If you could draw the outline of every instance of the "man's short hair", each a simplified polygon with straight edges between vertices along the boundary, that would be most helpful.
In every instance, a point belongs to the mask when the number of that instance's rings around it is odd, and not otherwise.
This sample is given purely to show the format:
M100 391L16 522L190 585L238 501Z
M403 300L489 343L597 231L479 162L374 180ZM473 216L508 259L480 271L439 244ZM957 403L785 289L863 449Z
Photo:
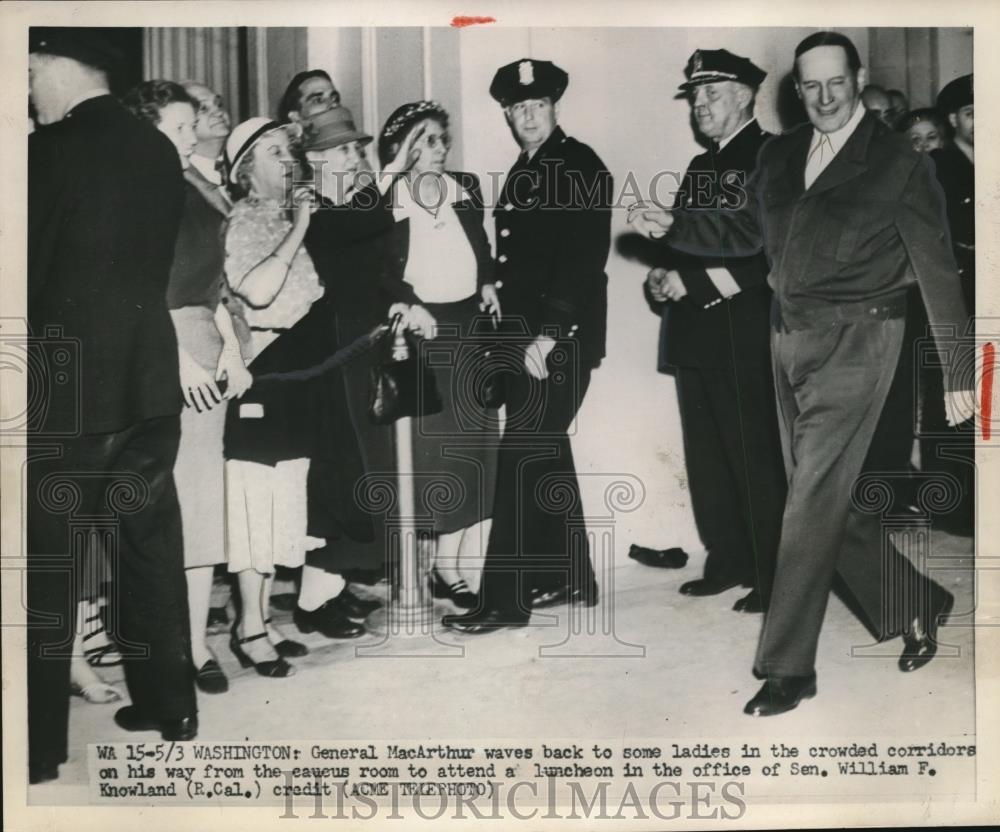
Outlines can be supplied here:
M800 56L813 49L823 46L838 46L844 49L847 57L849 69L856 74L862 65L859 53L851 40L846 36L838 32L830 31L819 31L803 39L796 48L794 55L795 61L793 67L794 77L798 80L799 74L797 60Z
M290 119L290 112L299 111L301 95L299 89L304 82L310 78L319 77L324 79L333 85L332 77L324 69L312 69L297 73L290 81L279 103L278 116L279 123L287 123Z

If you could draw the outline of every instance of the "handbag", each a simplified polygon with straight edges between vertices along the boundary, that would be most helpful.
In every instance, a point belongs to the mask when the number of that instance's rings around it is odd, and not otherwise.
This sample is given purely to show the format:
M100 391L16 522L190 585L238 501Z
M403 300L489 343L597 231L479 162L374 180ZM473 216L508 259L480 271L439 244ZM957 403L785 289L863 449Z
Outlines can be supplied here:
M368 410L370 420L377 425L389 425L400 418L432 415L440 412L443 407L433 370L420 362L418 353L406 332L407 348L405 357L397 352L395 341L403 315L396 314L384 337L383 360L372 368Z

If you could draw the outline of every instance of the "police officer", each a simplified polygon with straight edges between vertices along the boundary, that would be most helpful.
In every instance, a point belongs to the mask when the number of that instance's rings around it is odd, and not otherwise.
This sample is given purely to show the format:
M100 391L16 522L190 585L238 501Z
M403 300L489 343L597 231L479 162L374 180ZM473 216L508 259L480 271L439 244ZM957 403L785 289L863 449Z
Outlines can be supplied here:
M703 577L682 584L681 593L696 596L715 595L740 584L753 590L735 603L736 611L761 612L767 595L780 533L786 486L774 399L769 342L771 293L766 282L768 267L763 253L748 257L693 256L665 250L666 267L651 270L646 284L654 300L664 302L659 361L661 370L676 374L688 477L696 523L707 554ZM695 124L710 148L692 160L674 202L674 208L709 208L741 196L741 188L754 169L759 149L769 137L753 117L755 94L766 73L746 58L721 50L695 50L685 69L686 81L680 88L690 99Z
M498 301L515 371L507 376L505 396L507 422L499 453L496 498L478 608L467 615L445 616L444 625L468 634L527 624L532 609L564 602L597 603L597 586L589 557L578 483L567 432L589 387L591 372L605 354L607 277L604 271L610 247L610 210L613 182L609 171L590 147L566 135L557 124L559 101L568 84L568 74L550 62L525 58L498 69L489 90L503 108L506 121L522 151L508 175L495 208Z

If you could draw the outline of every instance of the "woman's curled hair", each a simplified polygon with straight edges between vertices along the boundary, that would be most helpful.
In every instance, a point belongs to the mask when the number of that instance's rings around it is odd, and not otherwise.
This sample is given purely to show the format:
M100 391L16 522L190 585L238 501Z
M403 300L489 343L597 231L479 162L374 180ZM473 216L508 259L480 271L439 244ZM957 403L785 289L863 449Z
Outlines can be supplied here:
M155 125L160 122L160 111L167 106L174 103L184 103L191 104L196 110L198 105L180 84L165 80L149 80L141 83L131 89L122 99L123 104L136 116Z

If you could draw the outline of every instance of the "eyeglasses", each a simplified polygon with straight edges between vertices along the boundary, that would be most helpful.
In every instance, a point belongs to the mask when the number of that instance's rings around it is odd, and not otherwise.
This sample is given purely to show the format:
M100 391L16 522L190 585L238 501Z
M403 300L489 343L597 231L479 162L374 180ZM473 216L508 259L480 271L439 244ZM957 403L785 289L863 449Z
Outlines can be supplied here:
M425 140L427 147L433 150L438 148L440 146L446 149L450 148L452 141L452 139L448 131L440 134L428 134L425 136Z

